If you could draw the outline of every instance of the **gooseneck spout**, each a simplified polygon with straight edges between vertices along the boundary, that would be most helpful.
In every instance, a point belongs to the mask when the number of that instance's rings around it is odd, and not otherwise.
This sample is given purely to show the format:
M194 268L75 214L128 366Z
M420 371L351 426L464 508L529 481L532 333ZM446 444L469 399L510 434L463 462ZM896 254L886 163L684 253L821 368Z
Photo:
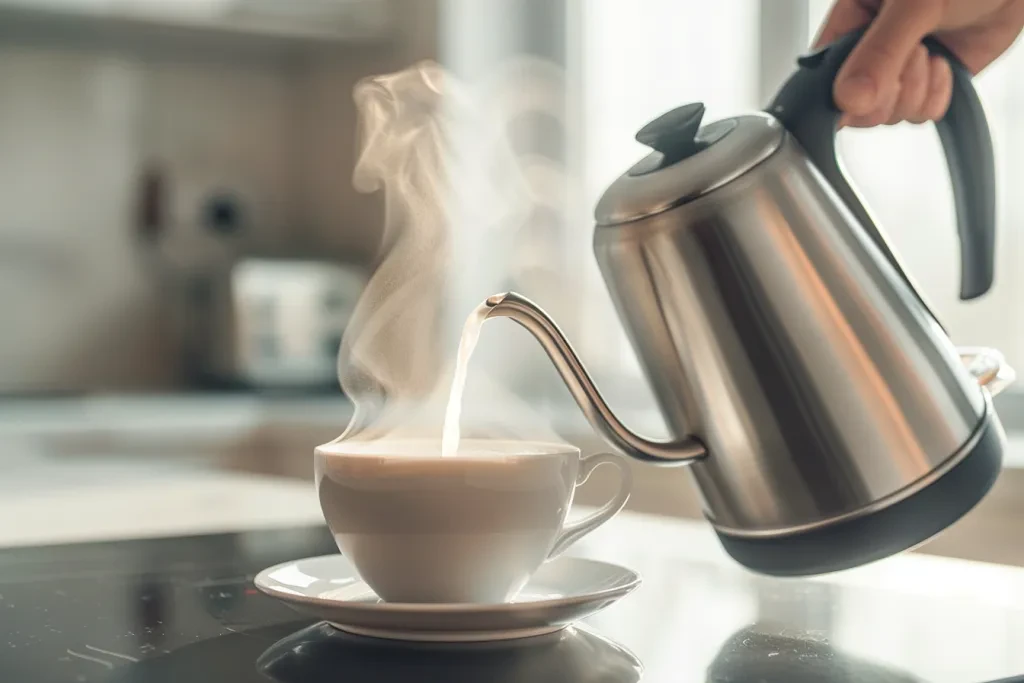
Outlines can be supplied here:
M504 293L487 298L486 304L489 309L486 318L508 317L521 325L535 337L549 356L573 397L592 426L610 443L627 455L642 460L665 464L685 464L708 455L703 443L692 437L669 441L653 441L640 436L629 429L615 416L593 382L579 358L558 326L541 308L528 299L515 293Z

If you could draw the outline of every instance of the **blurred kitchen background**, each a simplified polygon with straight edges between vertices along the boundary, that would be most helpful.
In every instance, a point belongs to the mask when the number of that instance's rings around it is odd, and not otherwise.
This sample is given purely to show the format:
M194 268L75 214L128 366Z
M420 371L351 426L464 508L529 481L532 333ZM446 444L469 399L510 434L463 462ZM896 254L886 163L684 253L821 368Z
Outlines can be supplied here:
M664 431L592 260L590 210L605 186L644 153L632 136L644 123L681 102L704 101L709 120L764 106L812 38L830 3L822 0L0 0L0 544L44 542L173 527L179 506L146 507L152 491L201 491L219 478L243 476L256 488L311 476L311 448L340 434L350 413L334 374L338 342L377 253L383 219L381 196L356 193L350 181L358 147L352 88L359 79L430 59L507 104L504 125L530 190L529 220L495 246L469 225L454 225L457 249L452 331L476 302L500 289L517 289L543 304L566 329L616 409L631 423L653 435ZM1024 369L1024 314L1015 303L1024 292L1024 207L1015 194L1024 177L1024 50L1018 46L977 80L996 139L1001 227L996 287L981 302L959 303L957 241L946 167L933 128L908 126L840 134L846 166L958 344L995 346ZM1005 475L985 504L923 551L1024 564L1024 427L1024 387L997 399L1012 445ZM562 436L592 451L599 447L539 349L525 334L486 331L482 342L503 382L540 411ZM637 468L636 509L691 517L700 513L685 471ZM267 509L236 510L258 524ZM205 504L227 506L232 502L211 492ZM598 477L588 496L599 497L606 483Z

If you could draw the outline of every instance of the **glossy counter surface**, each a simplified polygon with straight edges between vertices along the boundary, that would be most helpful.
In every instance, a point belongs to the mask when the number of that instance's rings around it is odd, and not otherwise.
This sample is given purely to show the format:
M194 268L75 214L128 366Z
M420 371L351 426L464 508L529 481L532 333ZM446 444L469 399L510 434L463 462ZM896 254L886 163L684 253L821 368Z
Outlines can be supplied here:
M1024 674L1024 570L920 555L906 555L828 578L805 581L768 579L751 575L727 559L704 524L627 513L582 542L578 554L626 564L645 576L642 588L590 620L585 628L551 637L493 645L453 646L409 646L350 637L309 621L252 589L251 578L261 568L288 559L331 552L334 546L320 525L183 537L0 550L0 681L99 681L237 681L425 681L645 681L651 683L698 681L918 681L983 682Z

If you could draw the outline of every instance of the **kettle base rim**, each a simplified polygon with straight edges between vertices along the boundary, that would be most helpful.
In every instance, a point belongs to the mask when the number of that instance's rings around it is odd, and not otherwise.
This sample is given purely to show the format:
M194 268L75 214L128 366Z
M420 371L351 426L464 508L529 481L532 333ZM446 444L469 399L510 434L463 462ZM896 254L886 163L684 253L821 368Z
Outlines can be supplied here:
M716 527L716 534L725 551L736 561L751 571L772 576L787 577L811 576L836 572L868 564L921 545L955 523L976 506L992 488L1003 467L1004 433L989 401L987 409L974 438L967 441L970 452L960 458L958 463L927 486L885 507L867 514L841 520L784 536L764 537L737 536Z

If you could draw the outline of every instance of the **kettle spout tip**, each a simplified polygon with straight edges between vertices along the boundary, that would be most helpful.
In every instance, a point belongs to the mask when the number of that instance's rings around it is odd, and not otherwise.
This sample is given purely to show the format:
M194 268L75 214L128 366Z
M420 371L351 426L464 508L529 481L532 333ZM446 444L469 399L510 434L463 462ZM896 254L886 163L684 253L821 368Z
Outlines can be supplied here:
M486 307L491 308L501 304L508 295L508 293L501 293L490 296L486 299L485 303Z
M484 311L484 318L499 317L510 317L524 325L529 319L536 323L542 323L540 327L547 327L554 324L540 308L528 299L514 292L509 291L490 296L485 301L482 307ZM536 335L537 330L533 330L531 325L526 325Z
M508 315L510 311L507 311L508 305L516 300L516 295L511 292L505 292L490 296L484 301L485 318L496 316Z

